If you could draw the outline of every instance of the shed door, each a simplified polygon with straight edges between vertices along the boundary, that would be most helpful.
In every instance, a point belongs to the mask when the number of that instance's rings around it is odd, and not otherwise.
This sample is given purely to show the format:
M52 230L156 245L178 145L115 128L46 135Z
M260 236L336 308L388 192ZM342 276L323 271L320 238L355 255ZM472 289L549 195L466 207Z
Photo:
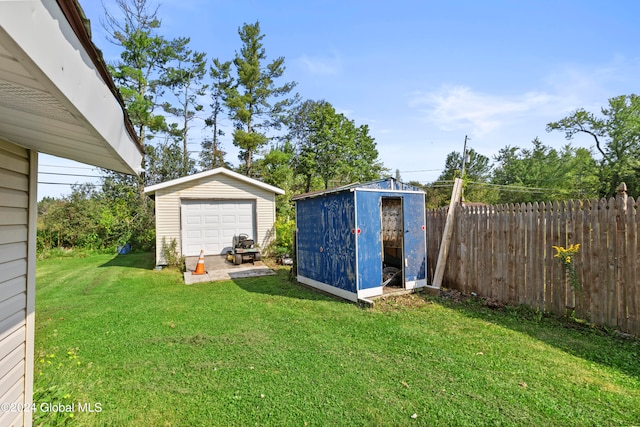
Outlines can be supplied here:
M185 256L198 256L203 249L206 256L222 254L231 249L234 235L244 233L255 239L254 202L245 200L183 200L181 204L182 252Z

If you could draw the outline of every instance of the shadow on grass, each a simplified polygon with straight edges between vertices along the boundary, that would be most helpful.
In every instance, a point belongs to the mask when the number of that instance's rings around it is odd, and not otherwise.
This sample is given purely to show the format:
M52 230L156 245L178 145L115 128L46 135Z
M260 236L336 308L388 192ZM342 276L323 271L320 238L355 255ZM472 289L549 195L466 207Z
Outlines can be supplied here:
M311 288L305 286L290 278L289 270L285 268L272 268L278 274L274 275L250 278L238 278L232 280L238 287L248 292L257 293L275 296L281 296L299 299L318 301L332 301L338 303L346 303L350 304L350 302L344 300Z
M100 268L105 267L123 267L136 268L148 270L152 270L155 266L155 254L146 252L144 253L129 253L125 255L117 255L107 262L99 266Z
M525 334L574 356L609 367L636 378L640 378L640 339L631 337L621 337L612 332L568 318L564 318L548 315L544 315L526 306L519 306L489 307L482 298L464 298L460 300L453 300L446 298L423 295L423 298L439 303L468 317L486 321Z

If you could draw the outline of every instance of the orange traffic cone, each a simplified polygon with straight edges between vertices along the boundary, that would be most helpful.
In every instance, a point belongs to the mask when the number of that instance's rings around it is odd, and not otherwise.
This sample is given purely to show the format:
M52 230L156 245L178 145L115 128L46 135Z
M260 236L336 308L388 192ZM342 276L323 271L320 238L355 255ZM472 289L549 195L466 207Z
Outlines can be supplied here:
M204 261L204 252L205 251L201 250L197 264L195 271L192 272L193 275L201 275L207 273L205 272Z

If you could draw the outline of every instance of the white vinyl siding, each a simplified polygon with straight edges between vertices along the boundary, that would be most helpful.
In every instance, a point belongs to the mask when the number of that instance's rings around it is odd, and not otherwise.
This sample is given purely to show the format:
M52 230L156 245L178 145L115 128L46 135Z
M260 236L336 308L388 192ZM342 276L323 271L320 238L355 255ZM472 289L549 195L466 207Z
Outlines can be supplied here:
M30 259L32 252L29 246L35 223L30 227L30 218L35 218L33 211L35 192L35 185L30 178L35 170L36 155L22 148L0 140L0 403L24 403L30 401L32 388L33 338L33 291L32 287L35 258ZM28 414L23 420L23 414L12 412L0 412L0 426L29 424L30 420Z
M163 238L167 245L175 238L178 248L182 248L181 233L181 206L183 200L217 200L250 201L254 204L255 214L255 230L256 236L252 236L256 242L263 248L267 247L274 235L275 211L275 194L271 191L222 173L207 177L156 190L155 194L156 232L156 262L160 265L165 263L162 254Z

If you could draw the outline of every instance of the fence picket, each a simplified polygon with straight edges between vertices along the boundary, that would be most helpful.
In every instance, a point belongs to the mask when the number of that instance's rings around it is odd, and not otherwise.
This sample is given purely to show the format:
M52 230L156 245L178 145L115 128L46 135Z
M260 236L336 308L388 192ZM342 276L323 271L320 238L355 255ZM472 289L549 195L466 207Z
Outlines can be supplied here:
M630 269L634 272L631 280L629 284L630 292L630 304L629 308L630 316L630 332L640 336L640 263L639 259L640 255L640 197L635 200L634 207L631 212L630 224L635 233L635 241L631 241L633 257Z
M636 275L637 271L635 266L638 262L633 260L638 260L637 243L636 213L635 202L632 197L629 197L626 204L625 217L626 237L625 248L626 256L625 265L623 269L624 275L624 279L623 283L625 299L624 304L624 313L626 324L626 332L631 332L636 327L637 311L635 303L636 301L635 289L640 278Z

